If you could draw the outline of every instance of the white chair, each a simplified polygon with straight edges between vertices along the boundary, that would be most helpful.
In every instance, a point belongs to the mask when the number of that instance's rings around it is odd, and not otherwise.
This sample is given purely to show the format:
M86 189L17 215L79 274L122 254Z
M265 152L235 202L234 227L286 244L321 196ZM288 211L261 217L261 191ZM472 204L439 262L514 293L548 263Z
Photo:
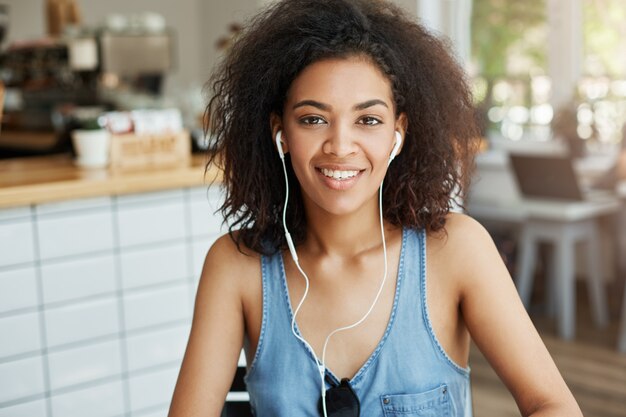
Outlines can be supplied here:
M553 291L558 323L558 332L563 339L572 339L575 334L576 301L575 280L575 243L583 241L587 243L587 267L586 276L593 316L597 325L601 327L608 323L608 307L604 289L599 232L597 221L600 216L614 214L622 206L617 198L607 198L601 201L562 202L543 200L526 200L524 203L528 216L522 227L520 242L520 256L516 278L516 284L522 300L528 307L535 265L537 244L541 241L553 243L554 249L548 278Z
M587 269L586 274L588 290L592 307L593 317L597 325L602 327L608 325L608 310L602 277L602 269L600 263L601 256L598 233L595 216L572 221L559 221L537 218L529 218L522 227L519 252L518 269L516 276L516 284L523 303L528 308L533 281L533 277L536 261L536 254L539 242L544 241L552 244L554 248L551 255L548 278L550 291L549 296L555 303L559 335L565 339L572 339L575 333L576 299L575 274L575 246L577 242L584 241L587 245Z

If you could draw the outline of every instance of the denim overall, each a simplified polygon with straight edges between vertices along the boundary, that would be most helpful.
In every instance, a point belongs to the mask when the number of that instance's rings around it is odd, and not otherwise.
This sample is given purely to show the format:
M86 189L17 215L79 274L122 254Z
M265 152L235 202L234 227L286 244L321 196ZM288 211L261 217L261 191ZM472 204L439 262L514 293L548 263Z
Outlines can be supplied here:
M426 302L425 232L404 228L393 309L385 333L370 357L349 382L360 400L362 417L410 417L414 416L451 417L472 417L472 411L469 369L460 367L449 358L437 340L432 329ZM291 333L292 312L287 286L282 256L280 252L275 255L262 258L263 312L262 326L257 350L245 378L254 415L260 417L290 417L319 416L320 378L314 353ZM326 369L327 379L339 383L336 376Z

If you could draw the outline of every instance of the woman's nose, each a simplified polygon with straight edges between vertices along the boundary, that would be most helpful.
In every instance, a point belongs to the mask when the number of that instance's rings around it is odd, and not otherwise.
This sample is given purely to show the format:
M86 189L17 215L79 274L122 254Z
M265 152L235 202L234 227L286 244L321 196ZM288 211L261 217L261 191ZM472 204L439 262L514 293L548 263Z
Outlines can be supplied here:
M329 135L324 144L323 151L328 154L341 158L349 156L357 152L358 146L352 132L347 128L338 127L329 131Z

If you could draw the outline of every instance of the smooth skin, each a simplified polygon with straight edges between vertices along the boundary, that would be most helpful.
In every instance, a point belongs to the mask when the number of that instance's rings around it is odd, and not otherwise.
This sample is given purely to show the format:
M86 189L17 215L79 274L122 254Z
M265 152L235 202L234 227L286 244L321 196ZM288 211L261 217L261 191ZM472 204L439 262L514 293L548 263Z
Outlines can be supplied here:
M394 130L405 135L407 122L404 113L396 117L390 83L369 59L362 57L318 61L307 67L293 82L288 93L282 118L273 115L270 122L274 136L279 129L283 132L283 150L290 153L295 173L302 187L308 226L306 240L296 248L302 267L311 279L309 294L297 318L298 327L320 358L325 338L332 330L355 322L367 311L379 287L383 274L383 253L378 215L378 189L386 171L388 158L395 141ZM449 214L444 232L427 235L427 302L434 331L445 352L460 366L467 367L471 337L513 395L523 416L582 416L581 412L540 338L520 301L512 281L489 235L480 224L465 215ZM169 417L219 416L235 372L241 347L245 347L249 364L252 360L259 338L262 316L262 296L260 256L249 249L242 255L228 236L222 236L212 247L207 255L198 289L191 333L170 410ZM366 321L356 328L336 334L330 341L326 356L326 366L340 377L352 377L369 357L385 331L392 308L401 243L401 229L385 223L389 271L380 299ZM286 251L283 256L293 308L304 292L304 280ZM355 178L342 181L328 178L322 170L328 170L359 171Z

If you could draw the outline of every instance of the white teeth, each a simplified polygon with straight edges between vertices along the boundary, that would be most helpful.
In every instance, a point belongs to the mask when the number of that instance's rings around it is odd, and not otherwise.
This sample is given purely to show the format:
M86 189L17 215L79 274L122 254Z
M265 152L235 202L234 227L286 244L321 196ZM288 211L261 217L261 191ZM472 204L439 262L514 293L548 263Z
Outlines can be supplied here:
M322 167L321 172L327 177L339 180L350 178L355 176L360 172L355 170L349 171L344 171L334 170L323 168Z

